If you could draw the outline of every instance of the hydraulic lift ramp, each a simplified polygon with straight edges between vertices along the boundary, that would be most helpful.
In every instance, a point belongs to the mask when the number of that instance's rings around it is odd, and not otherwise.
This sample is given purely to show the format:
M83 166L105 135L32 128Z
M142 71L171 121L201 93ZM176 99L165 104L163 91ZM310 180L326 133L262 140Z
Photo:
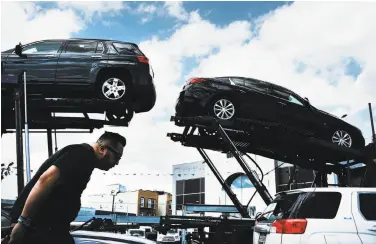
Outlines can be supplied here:
M185 127L183 135L179 136L179 139L175 139L176 134L171 133L167 134L174 141L180 141L185 146L186 146L187 140L194 132L196 128L203 125L208 127L210 129L218 132L218 136L216 136L217 144L221 144L222 152L230 152L236 159L256 189L256 190L267 205L273 200L272 197L265 186L261 181L257 175L248 165L244 160L241 153L220 124L213 117L180 117L172 116L170 121L174 121L181 126ZM197 143L191 142L191 144L187 146L196 147L199 152L230 198L243 218L249 218L249 215L247 211L234 194L229 186L222 177L208 156L202 148L213 149L210 145L204 145Z

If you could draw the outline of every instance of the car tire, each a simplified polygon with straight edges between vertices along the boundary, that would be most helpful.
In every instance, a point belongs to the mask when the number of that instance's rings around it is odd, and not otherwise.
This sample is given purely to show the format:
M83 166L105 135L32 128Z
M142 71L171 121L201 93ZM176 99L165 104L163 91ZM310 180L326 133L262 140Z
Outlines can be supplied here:
M106 118L107 118L109 122L118 122L122 121L126 123L127 123L133 119L134 113L133 109L127 108L122 112L116 111L117 112L111 111L107 111L106 114Z
M235 117L237 111L236 108L235 104L231 98L227 97L220 97L212 100L207 109L208 109L209 116L210 115L217 119L222 120L233 120Z
M103 99L109 101L131 101L131 97L130 99L131 94L129 82L126 77L123 77L118 75L114 75L106 74L101 77L97 85L97 92L100 99Z
M332 143L333 143L339 146L342 146L350 148L354 147L354 144L353 139L349 133L344 130L340 129L337 129L332 135L331 139Z
M230 121L234 119L236 114L236 106L232 99L228 97L217 97L207 104L206 111L207 115L211 116L217 119L225 121ZM216 131L214 130L203 128L199 128L199 131L200 135L207 136L212 136L216 135ZM230 111L229 111L222 113L220 111L221 106L223 108L230 108Z

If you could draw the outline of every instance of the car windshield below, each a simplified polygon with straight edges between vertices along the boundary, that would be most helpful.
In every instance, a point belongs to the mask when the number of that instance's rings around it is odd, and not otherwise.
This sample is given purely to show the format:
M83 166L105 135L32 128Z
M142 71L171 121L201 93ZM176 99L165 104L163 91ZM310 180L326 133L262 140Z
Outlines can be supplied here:
M129 231L130 235L135 236L143 236L144 234L145 233L141 230L131 230Z
M170 234L175 234L179 232L175 229L171 229L166 232Z

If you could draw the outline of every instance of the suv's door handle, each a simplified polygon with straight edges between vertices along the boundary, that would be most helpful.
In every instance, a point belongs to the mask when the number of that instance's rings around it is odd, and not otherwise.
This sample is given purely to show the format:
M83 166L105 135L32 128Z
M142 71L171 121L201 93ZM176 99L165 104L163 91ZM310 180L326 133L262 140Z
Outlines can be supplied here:
M90 57L94 58L101 58L103 56L99 55L94 55Z
M280 102L276 102L283 106L286 106L286 103Z

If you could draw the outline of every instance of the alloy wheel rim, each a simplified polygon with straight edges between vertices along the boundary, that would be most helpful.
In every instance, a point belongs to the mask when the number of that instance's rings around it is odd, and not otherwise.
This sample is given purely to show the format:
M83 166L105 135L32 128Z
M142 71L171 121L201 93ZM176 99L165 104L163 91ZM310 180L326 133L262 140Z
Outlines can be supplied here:
M233 103L226 99L219 99L214 105L214 113L217 117L218 118L224 120L228 120L232 118L234 116L235 112L235 107Z
M352 140L350 135L346 132L342 130L339 130L335 132L332 137L332 142L338 145L347 147L351 147L352 143Z
M123 97L125 93L126 89L125 84L121 79L115 78L109 78L103 83L102 88L102 92L104 96L108 99L113 100L117 100Z

